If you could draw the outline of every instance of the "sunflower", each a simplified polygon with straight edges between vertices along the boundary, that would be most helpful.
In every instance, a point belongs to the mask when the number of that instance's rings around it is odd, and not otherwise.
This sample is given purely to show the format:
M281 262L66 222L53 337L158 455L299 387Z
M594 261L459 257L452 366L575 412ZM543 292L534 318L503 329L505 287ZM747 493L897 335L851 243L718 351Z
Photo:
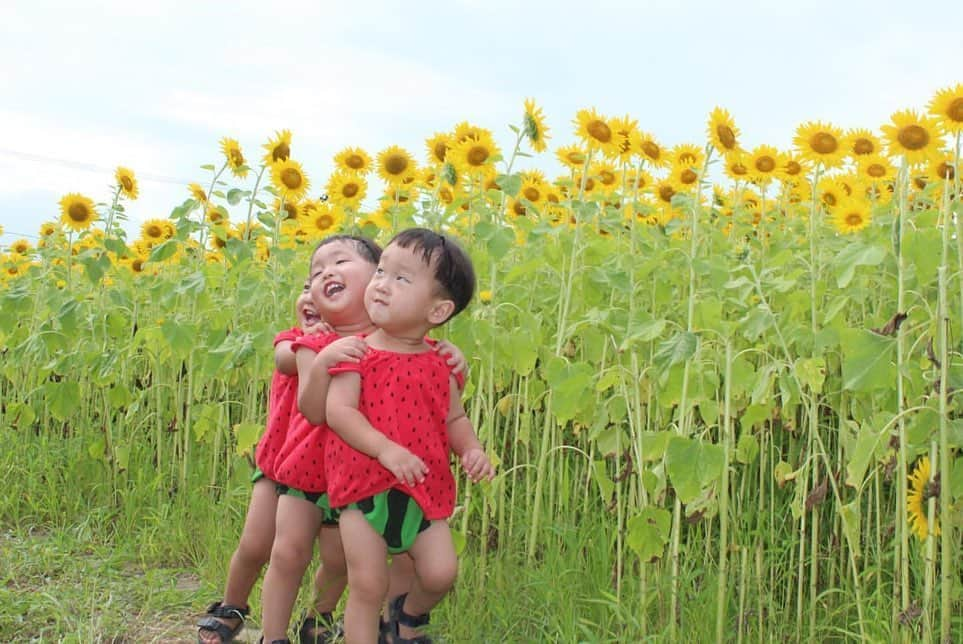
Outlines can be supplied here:
M816 194L819 201L826 209L831 211L835 209L847 196L843 186L833 177L823 177L818 183L816 187Z
M616 168L611 162L605 161L600 161L592 164L590 170L590 174L596 181L601 192L607 195L611 194L620 187L620 176Z
M340 207L322 203L322 207L313 213L307 220L303 222L303 226L310 237L315 238L323 237L333 233L340 227L345 217L344 211Z
M863 156L881 154L882 150L881 144L877 136L869 130L864 128L849 129L844 136L844 147L847 154L857 160Z
M694 191L698 186L698 173L690 167L685 165L674 165L668 179L675 192L685 192Z
M768 183L777 176L782 165L779 153L776 148L768 145L760 145L753 149L749 157L749 171L752 179L762 184Z
M624 163L629 163L633 157L641 154L641 151L634 147L633 142L637 140L638 124L637 120L633 119L628 115L621 117L613 117L611 120L612 127L616 134L618 149L618 153L617 158Z
M394 145L381 151L377 157L378 175L390 186L400 186L411 172L416 170L415 162L409 153L404 149L398 146Z
M292 200L285 200L275 199L273 203L272 210L273 213L278 214L283 207L284 212L282 221L297 220L301 210L299 202Z
M533 204L538 205L545 201L547 197L546 185L544 181L539 181L528 178L523 180L518 195L519 198L524 198Z
M628 174L627 178L626 189L631 192L632 191L643 192L649 189L652 185L654 181L652 175L642 169L641 171L633 171Z
M277 162L289 159L291 152L290 148L292 137L290 130L285 129L275 132L274 139L269 139L267 143L262 145L265 152L264 156L262 157L264 165L270 166Z
M120 196L133 200L137 199L138 195L138 184L133 171L125 167L118 166L115 171L115 179L120 192Z
M871 182L886 181L895 180L896 170L887 157L877 154L858 156L858 172L860 177Z
M676 193L675 187L672 181L666 178L667 179L661 179L653 185L653 193L656 197L659 203L666 206L670 206L672 198Z
M705 160L705 155L703 151L699 146L692 144L679 144L672 149L670 157L674 165L700 169Z
M801 158L816 163L822 163L824 168L831 168L841 165L844 156L846 151L842 143L842 133L841 129L830 124L817 121L815 122L808 122L798 127L793 141Z
M862 199L845 199L833 210L832 219L832 223L841 234L855 233L867 227L872 219L870 203Z
M807 162L803 159L796 156L791 153L781 153L780 158L781 162L779 170L779 176L785 182L796 184L801 183L809 171Z
M466 121L457 124L454 128L450 138L450 143L449 147L462 142L469 137L492 137L492 133L490 130L477 126Z
M344 172L352 173L360 175L366 175L372 170L372 159L361 147L346 147L334 156L334 161L338 169Z
M25 256L31 251L31 245L29 241L25 239L18 239L11 244L9 248L10 252L19 256Z
M142 238L150 243L155 245L172 237L174 233L174 229L169 221L160 219L150 219L143 222L141 226L141 232Z
M936 179L954 181L956 170L951 159L941 156L937 156L932 158L928 168L927 175Z
M725 155L725 174L736 181L749 179L750 162L747 154L739 150L737 150Z
M953 87L949 87L938 91L929 104L929 112L938 119L945 131L956 134L963 131L963 84L958 84Z
M526 99L524 103L523 126L522 130L524 134L528 139L533 151L538 152L543 152L547 147L546 142L549 137L544 115L541 109L535 103L533 99Z
M388 215L382 208L377 211L366 215L358 220L358 225L362 230L368 227L373 227L380 231L390 229L391 225L391 221Z
M54 222L45 222L40 226L39 233L41 237L49 237L57 233L59 229L58 225ZM2 234L2 228L0 228L0 234Z
M576 127L576 134L585 144L589 151L598 149L607 157L614 157L618 155L618 137L610 120L598 114L595 108L578 110L573 123Z
M570 145L561 147L556 150L556 156L561 163L567 167L574 170L581 170L585 163L587 156L586 152L579 145Z
M657 142L652 134L642 131L637 131L631 135L633 140L632 143L633 148L640 151L642 159L648 161L653 167L666 167L670 162L669 156L665 149Z
M939 123L935 118L924 116L913 110L903 110L895 113L891 116L892 123L881 126L888 143L888 149L891 156L897 156L902 155L909 164L924 163L939 150L942 133Z
M92 200L78 193L68 193L60 200L61 214L61 223L75 231L82 231L88 229L98 217Z
M192 198L201 203L206 203L208 199L206 191L197 183L188 183L188 190L191 194Z
M247 165L239 144L237 140L227 137L223 137L220 142L221 150L225 157L227 163L235 177L242 179L246 178L248 171Z
M458 143L448 151L447 158L458 171L474 176L486 170L494 161L494 157L500 153L490 134L481 136L470 136Z
M939 484L937 480L931 481L931 464L928 456L923 456L917 463L909 479L909 489L907 495L907 508L909 524L920 540L925 540L929 535L928 508L928 502L931 497L939 497ZM934 518L933 536L939 536L941 532L938 520Z
M326 187L326 191L332 203L357 209L366 194L367 183L363 177L345 172L336 172L330 176Z
M710 141L717 151L724 155L739 150L738 139L740 132L728 111L717 106L709 115L708 132Z
M309 181L300 164L292 159L287 159L276 162L271 166L272 182L285 200L299 201L309 189Z
M208 222L215 226L221 225L228 222L228 214L226 210L223 206L216 206L213 204L209 204L206 210L205 216Z

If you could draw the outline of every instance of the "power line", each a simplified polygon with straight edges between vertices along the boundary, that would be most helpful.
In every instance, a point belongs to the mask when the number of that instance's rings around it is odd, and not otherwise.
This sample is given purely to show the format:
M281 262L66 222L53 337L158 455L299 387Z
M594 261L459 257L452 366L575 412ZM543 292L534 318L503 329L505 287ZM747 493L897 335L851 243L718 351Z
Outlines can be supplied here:
M91 172L112 174L115 169L88 163L52 157L44 156L22 151L0 148L0 155L12 157L23 160L54 165L58 165L74 169ZM149 173L138 172L136 174L136 179L150 182L183 185L190 184L190 180Z

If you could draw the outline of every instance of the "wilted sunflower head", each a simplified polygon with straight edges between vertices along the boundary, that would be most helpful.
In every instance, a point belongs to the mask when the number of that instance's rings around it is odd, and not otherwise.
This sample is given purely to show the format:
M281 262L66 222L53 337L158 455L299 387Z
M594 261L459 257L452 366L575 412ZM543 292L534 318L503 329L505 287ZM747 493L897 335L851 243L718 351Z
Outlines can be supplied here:
M306 176L300 163L290 158L276 162L271 166L272 184L285 200L298 201L303 197L309 188L310 184L308 177Z
M89 229L92 224L97 218L97 214L92 200L78 193L68 193L60 200L61 214L61 223L75 231L81 231Z
M203 188L197 183L188 183L188 189L193 199L201 203L206 203L208 199L207 194Z
M211 204L209 204L206 210L205 217L209 223L216 226L227 223L229 218L227 210L222 206L218 206Z
M334 156L334 162L339 170L360 175L366 175L372 170L372 161L370 156L360 147L346 147Z
M739 149L738 138L740 131L736 126L732 117L726 109L719 107L715 107L709 116L708 129L708 133L710 141L717 151L724 155Z
M228 166L231 170L233 175L238 178L243 179L247 176L248 170L245 159L238 141L231 138L225 137L220 140L220 146Z
M118 166L115 171L115 179L121 196L133 200L138 197L138 184L133 171L126 167Z
M933 118L924 116L913 110L903 110L895 113L891 116L891 123L881 126L888 143L888 151L891 156L903 156L908 164L913 164L927 162L941 147L943 133L938 121Z
M285 129L275 132L275 136L262 146L265 151L263 159L265 165L270 166L278 162L289 160L291 153L290 149L292 137L290 130Z
M945 131L956 134L963 131L963 84L958 84L953 87L949 87L938 91L929 104L929 113L937 118Z
M545 118L541 108L536 105L533 99L526 99L524 103L523 126L522 130L529 142L534 152L542 152L547 148L548 132L549 129L545 122Z
M841 129L830 124L817 122L808 122L798 127L794 139L794 143L798 152L801 157L814 163L821 163L824 168L832 168L841 164L846 152L843 143Z

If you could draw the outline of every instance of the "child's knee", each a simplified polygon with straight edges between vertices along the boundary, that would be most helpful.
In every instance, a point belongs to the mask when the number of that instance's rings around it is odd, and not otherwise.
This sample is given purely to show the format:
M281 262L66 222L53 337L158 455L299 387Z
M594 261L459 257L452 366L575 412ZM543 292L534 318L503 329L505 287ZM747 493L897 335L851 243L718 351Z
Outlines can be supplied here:
M457 577L458 569L458 559L453 557L427 562L420 567L416 561L416 573L420 584L423 589L432 593L447 593L453 586Z
M368 604L379 604L384 601L388 590L388 576L381 571L371 570L355 570L349 571L349 586L351 595Z
M261 566L265 565L270 559L272 551L273 539L264 537L260 535L255 535L243 534L239 542L235 555L247 564Z
M270 561L272 566L276 566L281 569L285 570L304 569L309 564L313 551L313 543L303 544L291 539L286 539L280 536L275 539L270 555Z

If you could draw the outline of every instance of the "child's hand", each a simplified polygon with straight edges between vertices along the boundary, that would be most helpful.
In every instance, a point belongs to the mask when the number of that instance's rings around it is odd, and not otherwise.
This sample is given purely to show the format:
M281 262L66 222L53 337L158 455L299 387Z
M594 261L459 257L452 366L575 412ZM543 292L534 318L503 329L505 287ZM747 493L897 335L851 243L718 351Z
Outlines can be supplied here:
M348 336L339 339L333 342L323 349L318 355L323 358L329 367L337 364L341 362L359 362L367 350L367 346L361 338L352 336Z
M462 466L465 472L472 481L476 483L483 479L492 480L494 476L494 468L483 449L477 448L472 448L467 450L462 454L461 459Z
M378 455L378 461L396 477L400 483L410 486L423 482L428 471L426 466L422 460L407 449L391 441Z
M334 331L333 327L323 320L318 320L311 323L302 324L301 327L306 335L314 334L329 333L335 332Z
M440 340L433 346L433 350L437 352L441 355L447 357L446 363L452 367L452 372L456 374L467 374L468 364L464 354L453 344L446 340Z

